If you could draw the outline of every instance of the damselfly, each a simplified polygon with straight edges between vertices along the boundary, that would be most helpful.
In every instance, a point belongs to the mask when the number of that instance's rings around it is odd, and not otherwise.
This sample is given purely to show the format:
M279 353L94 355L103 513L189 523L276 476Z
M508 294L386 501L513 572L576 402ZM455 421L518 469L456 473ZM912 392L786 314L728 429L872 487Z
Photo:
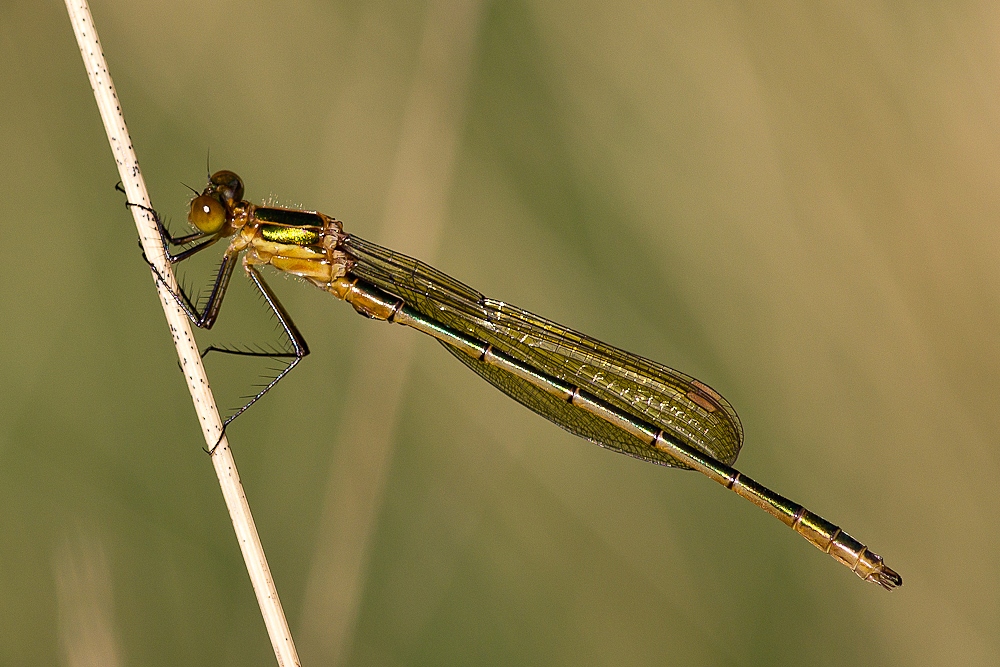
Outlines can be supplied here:
M244 200L244 182L231 170L213 173L205 190L192 200L188 217L197 232L174 238L157 218L167 258L174 265L226 238L230 241L205 304L200 310L183 290L174 296L197 327L212 328L239 257L248 276L264 298L291 344L286 367L228 420L227 424L259 399L309 353L306 342L258 270L262 264L301 278L349 303L363 316L410 327L436 338L452 355L510 397L565 429L606 448L664 466L697 470L768 512L866 580L890 590L902 584L902 578L868 548L831 523L774 492L732 468L743 442L743 428L732 406L713 389L686 374L616 348L508 304L487 297L426 264L344 232L340 222L319 212L256 205ZM275 353L222 350L239 354Z

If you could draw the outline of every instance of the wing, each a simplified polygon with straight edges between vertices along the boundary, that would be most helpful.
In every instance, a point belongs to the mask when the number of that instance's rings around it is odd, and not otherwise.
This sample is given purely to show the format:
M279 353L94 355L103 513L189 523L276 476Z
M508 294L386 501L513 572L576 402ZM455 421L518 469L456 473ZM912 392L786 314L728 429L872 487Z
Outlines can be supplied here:
M619 349L508 304L493 300L426 264L351 235L345 239L341 247L356 261L350 273L400 298L418 312L460 332L483 341L542 372L587 391L624 412L670 433L727 465L734 464L743 441L743 429L733 407L714 390L684 373ZM676 467L687 466L587 411L552 397L523 380L445 345L448 350L494 386L529 408L575 434L606 447L648 461Z

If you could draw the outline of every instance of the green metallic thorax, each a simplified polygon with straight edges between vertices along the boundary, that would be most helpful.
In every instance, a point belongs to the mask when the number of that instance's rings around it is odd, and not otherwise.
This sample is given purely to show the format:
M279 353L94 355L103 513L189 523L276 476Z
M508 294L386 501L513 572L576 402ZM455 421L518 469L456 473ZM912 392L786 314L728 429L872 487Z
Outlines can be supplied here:
M259 207L254 210L254 217L261 223L258 228L262 238L271 242L304 246L313 245L319 241L324 228L323 219L317 214L308 212L285 209Z

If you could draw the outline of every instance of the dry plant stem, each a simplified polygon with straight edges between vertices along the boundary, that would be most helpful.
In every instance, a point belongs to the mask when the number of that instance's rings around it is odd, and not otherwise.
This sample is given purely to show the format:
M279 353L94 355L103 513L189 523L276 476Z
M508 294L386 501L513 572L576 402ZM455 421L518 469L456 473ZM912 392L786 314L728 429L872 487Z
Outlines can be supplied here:
M212 459L243 555L279 665L300 665L295 649L235 465L191 329L189 320L170 293L154 276L159 295L208 448L214 448ZM150 204L145 186L86 0L66 0L66 5L129 202L142 206L130 206L145 253L173 289L177 289L171 267L165 260L161 241L155 223L147 209Z

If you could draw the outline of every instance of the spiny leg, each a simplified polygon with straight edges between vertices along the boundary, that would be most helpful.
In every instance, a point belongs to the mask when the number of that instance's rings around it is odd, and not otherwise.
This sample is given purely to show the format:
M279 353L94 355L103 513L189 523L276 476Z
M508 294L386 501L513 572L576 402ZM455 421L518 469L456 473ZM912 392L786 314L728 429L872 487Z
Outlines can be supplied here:
M173 297L195 326L206 329L211 329L217 319L220 308L232 274L237 262L238 252L227 250L220 265L207 302L203 311L199 312L196 306L185 291L181 288L177 293L172 289L156 267L143 253L143 257L159 281ZM218 240L214 238L181 254L180 259L171 262L172 264L192 256L196 252L202 250Z
M267 357L277 359L292 359L289 363L255 395L243 406L224 420L223 429L260 399L294 368L303 357L309 354L308 345L285 309L257 269L244 262L247 273L261 294L264 300L276 318L284 334L292 346L292 350L287 352L243 350L209 346L202 355L204 357L212 351L240 356Z
M284 334L291 344L292 350L288 352L238 350L210 346L201 354L202 358L212 351L243 356L261 356L273 358L292 358L290 362L254 396L233 414L224 420L219 439L207 453L212 454L224 436L226 427L235 419L261 398L295 367L301 358L309 353L308 345L283 306L257 270L245 262L247 272L276 318ZM197 307L184 290L174 291L156 266L149 260L144 251L142 255L159 282L163 284L192 322L200 328L210 329L214 325L240 253L229 248L224 255L203 312L199 312ZM158 228L166 259L173 265L189 258L216 243L222 236L199 231L188 235L177 237L172 236L155 210L145 206L126 201L126 207L137 207L151 214ZM203 242L174 254L170 250L170 246L182 246L199 241ZM123 192L120 182L116 189Z
M204 311L201 314L184 289L180 288L178 293L174 291L154 263L149 260L143 248L142 256L158 280L167 290L196 326L200 328L211 328L215 321L232 272L235 267L236 253L227 252L220 266ZM158 213L152 208L125 200L126 208L135 207L146 211L152 215L160 235L164 254L169 263L173 265L185 260L213 245L221 238L217 235L211 235L201 231L178 237L172 236L163 223ZM175 254L171 252L170 246L182 246L203 239L203 242ZM125 194L120 181L115 189Z
M200 231L175 238L166 227L157 211L149 207L126 200L125 204L126 208L138 208L149 213L152 217L160 234L166 256L172 264L183 259L198 251L193 248L175 255L169 251L169 246L182 246L212 236L204 232ZM116 186L115 190L126 194L120 181ZM200 249L203 246L196 246Z

